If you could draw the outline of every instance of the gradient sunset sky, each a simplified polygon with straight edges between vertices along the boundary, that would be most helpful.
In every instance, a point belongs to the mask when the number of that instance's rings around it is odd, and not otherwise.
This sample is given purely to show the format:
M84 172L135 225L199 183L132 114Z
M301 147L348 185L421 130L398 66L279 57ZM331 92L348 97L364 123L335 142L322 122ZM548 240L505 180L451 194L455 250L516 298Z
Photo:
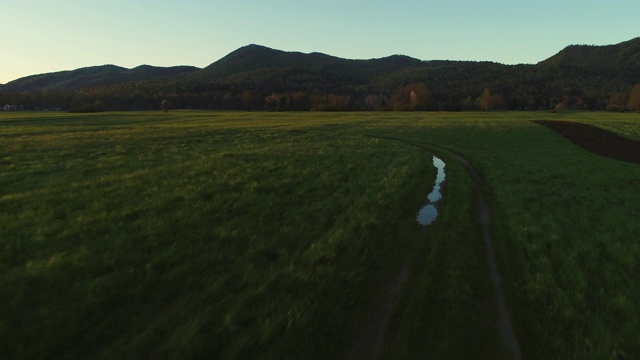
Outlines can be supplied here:
M402 54L423 60L462 60L493 61L507 64L536 63L549 57L571 44L605 45L618 43L640 36L640 3L636 0L539 0L535 1L477 0L424 1L404 0L370 1L336 0L227 0L223 1L105 0L31 0L11 1L0 0L2 45L0 60L0 84L25 76L97 65L112 64L130 68L144 64L159 66L189 65L204 67L238 48L252 43L286 51L319 52L350 59L367 59Z

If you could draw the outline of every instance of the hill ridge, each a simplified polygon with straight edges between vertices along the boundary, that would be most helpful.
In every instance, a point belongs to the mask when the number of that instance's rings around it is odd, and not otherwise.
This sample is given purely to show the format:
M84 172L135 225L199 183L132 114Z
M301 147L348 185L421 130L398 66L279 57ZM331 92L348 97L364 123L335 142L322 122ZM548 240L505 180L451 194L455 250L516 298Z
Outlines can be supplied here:
M636 38L616 44L608 45L569 45L553 56L538 63L545 65L558 65L583 67L606 68L625 67L640 68L640 36Z
M82 67L72 70L64 70L56 72L31 75L17 79L0 86L0 92L20 92L50 90L72 90L84 88L106 86L127 82L163 78L196 71L200 68L185 65L166 67L162 67L147 65L139 65L133 68L127 68L111 64Z
M83 67L77 69L30 75L0 85L0 92L19 92L49 90L69 90L99 86L107 86L130 81L159 80L165 76L183 76L185 80L194 81L199 80L229 82L240 73L270 69L295 68L313 72L322 71L335 67L347 72L361 72L359 66L373 64L376 68L371 71L377 74L383 71L394 71L400 68L428 64L437 65L492 63L510 67L517 66L485 61L421 60L400 54L395 54L380 58L362 59L346 59L318 52L304 53L296 51L284 51L253 43L241 47L201 69L193 66L185 65L161 67L144 64L129 68L108 64ZM610 45L569 45L554 55L537 63L533 66L562 66L591 67L599 69L632 68L640 68L640 36L626 41Z
M306 53L273 49L262 45L252 44L241 47L203 68L189 66L159 67L142 65L129 69L110 64L24 77L0 86L0 102L15 103L21 101L28 106L46 108L51 101L40 93L46 90L60 92L55 106L65 108L76 93L82 90L91 90L92 98L83 102L105 102L105 109L156 109L163 98L169 98L177 108L236 109L408 109L412 106L392 106L418 88L424 95L422 109L439 110L460 110L477 108L477 99L486 87L491 90L492 107L510 109L547 109L559 107L599 109L610 108L624 109L632 87L640 82L640 37L614 45L569 45L552 57L535 64L509 65L487 61L421 60L398 54L372 59L346 59L317 52ZM294 93L297 100L290 100Z

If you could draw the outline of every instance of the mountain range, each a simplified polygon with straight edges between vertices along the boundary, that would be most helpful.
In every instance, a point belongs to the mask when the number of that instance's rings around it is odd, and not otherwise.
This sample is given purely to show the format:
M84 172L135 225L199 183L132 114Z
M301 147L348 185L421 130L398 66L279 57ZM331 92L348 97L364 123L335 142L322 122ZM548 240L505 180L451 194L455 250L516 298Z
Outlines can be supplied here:
M372 95L385 97L387 104L398 90L410 84L421 83L429 90L431 108L435 110L455 110L479 96L485 87L501 97L500 101L505 108L548 108L564 101L591 108L606 107L613 97L627 95L632 87L640 81L640 37L619 44L603 46L581 45L570 45L551 57L536 64L507 65L491 62L435 60L425 61L402 55L395 55L377 59L361 60L344 59L320 53L287 52L258 45L243 46L204 68L188 66L158 67L144 65L131 69L110 65L105 65L24 77L0 86L0 101L21 100L29 93L34 97L43 92L59 94L60 107L69 107L71 98L79 92L91 93L111 109L137 109L134 105L120 106L111 100L121 91L134 87L143 92L158 93L167 98L173 98L174 107L217 108L237 108L243 92L251 94L251 108L263 108L267 97L274 94L285 96L295 93L347 96L351 102L350 110L361 108L365 97ZM148 100L140 109L155 107L161 99ZM216 94L231 96L237 99L223 104ZM26 99L27 106L36 106L37 100ZM210 99L203 101L202 97L208 94ZM187 94L193 101L185 100ZM195 101L196 94L201 100Z

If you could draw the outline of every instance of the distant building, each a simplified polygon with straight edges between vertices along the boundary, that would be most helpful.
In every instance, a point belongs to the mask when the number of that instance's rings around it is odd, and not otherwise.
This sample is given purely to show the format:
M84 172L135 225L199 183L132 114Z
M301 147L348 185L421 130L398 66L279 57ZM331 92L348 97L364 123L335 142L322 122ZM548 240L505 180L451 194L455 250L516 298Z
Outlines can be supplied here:
M12 105L6 104L3 108L4 111L20 111L24 110L24 105Z

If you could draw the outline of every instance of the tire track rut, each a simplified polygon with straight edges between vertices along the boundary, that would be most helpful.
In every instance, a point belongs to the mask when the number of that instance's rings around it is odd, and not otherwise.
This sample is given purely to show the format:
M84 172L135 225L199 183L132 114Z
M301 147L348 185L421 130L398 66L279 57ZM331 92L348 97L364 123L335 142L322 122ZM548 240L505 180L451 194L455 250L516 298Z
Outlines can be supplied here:
M426 150L444 153L462 163L472 180L477 196L476 206L479 214L478 220L481 226L486 260L489 268L490 278L493 289L498 317L496 323L502 342L513 354L514 359L519 360L523 359L517 337L510 318L499 269L496 260L489 229L491 213L482 189L482 182L478 173L467 159L448 150L402 139L386 137L377 137L382 139L403 142ZM385 332L392 314L399 299L399 295L408 276L407 264L404 264L387 288L387 293L381 306L363 327L355 341L347 352L347 359L377 359L383 344Z
M462 164L471 178L474 185L477 196L476 204L479 216L478 220L481 225L483 242L485 249L485 255L490 275L490 279L493 289L498 317L496 323L502 342L512 352L514 359L519 360L523 359L518 340L510 318L500 275L490 234L490 220L491 214L489 206L485 199L479 174L467 159L448 150L402 139L372 136L377 138L401 142L430 151L435 151L447 154ZM359 334L348 350L346 359L378 359L384 340L384 335L392 314L399 300L399 296L403 286L408 277L408 264L404 264L387 286L387 292L380 306L366 324L361 329Z
M463 164L463 165L471 177L476 189L477 199L477 205L479 213L479 221L481 225L486 258L489 269L491 281L493 287L498 314L498 320L497 324L503 343L510 349L517 360L523 359L519 344L509 315L499 270L497 264L490 234L490 209L484 197L480 176L467 159L459 155L443 149L435 148L439 151L444 152Z

